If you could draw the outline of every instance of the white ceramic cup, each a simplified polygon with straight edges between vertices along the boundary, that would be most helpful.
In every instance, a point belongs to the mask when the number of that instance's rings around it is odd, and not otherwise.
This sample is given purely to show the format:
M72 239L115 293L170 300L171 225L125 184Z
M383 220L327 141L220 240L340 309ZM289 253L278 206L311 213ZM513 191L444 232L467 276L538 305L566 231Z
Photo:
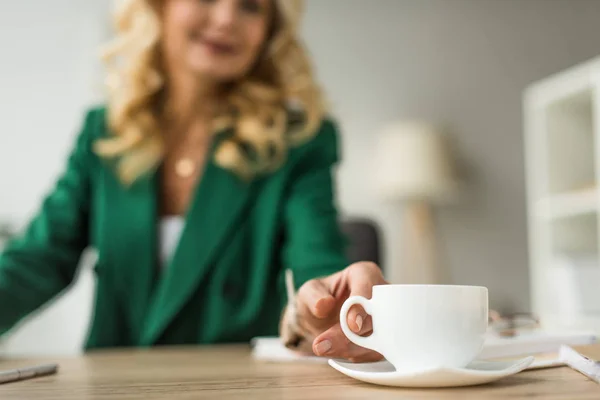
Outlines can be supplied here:
M476 358L482 349L488 324L488 291L486 287L445 285L379 285L373 287L373 294L370 300L360 296L352 296L345 301L340 312L340 321L343 332L353 343L380 353L399 371L420 371L430 369L448 367L460 368L465 367ZM353 305L361 305L372 317L374 333L366 338L352 332L347 323L347 313Z

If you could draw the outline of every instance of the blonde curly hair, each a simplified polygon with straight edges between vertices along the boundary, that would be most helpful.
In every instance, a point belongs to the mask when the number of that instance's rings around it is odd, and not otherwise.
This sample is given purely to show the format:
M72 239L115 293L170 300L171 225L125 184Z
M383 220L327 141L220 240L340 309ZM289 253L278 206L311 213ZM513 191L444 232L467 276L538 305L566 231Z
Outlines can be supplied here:
M212 126L212 134L226 130L232 134L220 142L215 154L215 163L245 178L277 169L285 160L288 148L308 139L316 133L325 115L325 106L320 89L315 81L307 54L298 36L299 25L304 6L304 0L274 0L275 10L265 49L254 67L242 81L234 83L227 93L224 104ZM104 51L103 58L107 66L108 122L112 135L97 142L94 149L100 156L117 159L118 177L125 183L131 183L160 164L165 152L163 136L160 127L161 111L156 107L165 82L159 52L161 26L157 9L159 0L122 0L115 16L117 38Z

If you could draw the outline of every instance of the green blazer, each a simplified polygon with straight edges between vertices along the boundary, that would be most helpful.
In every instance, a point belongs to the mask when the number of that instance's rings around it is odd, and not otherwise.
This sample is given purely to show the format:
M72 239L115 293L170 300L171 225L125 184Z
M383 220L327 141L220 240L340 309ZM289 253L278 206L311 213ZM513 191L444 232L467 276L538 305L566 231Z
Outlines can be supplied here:
M149 174L129 188L119 182L112 167L92 152L92 142L108 134L105 109L97 108L89 111L64 172L23 234L8 244L0 258L0 334L7 331L28 314L52 299L70 285L74 278L82 251L91 246L97 253L95 303L86 348L188 344L249 341L253 336L277 334L280 315L286 300L283 273L288 268L293 270L297 287L310 279L335 273L347 265L344 250L345 241L338 227L331 169L338 160L337 134L335 125L327 119L314 138L302 145L291 149L286 164L276 172L247 182L209 161L191 203L180 240L169 265L160 268L157 255L157 173Z

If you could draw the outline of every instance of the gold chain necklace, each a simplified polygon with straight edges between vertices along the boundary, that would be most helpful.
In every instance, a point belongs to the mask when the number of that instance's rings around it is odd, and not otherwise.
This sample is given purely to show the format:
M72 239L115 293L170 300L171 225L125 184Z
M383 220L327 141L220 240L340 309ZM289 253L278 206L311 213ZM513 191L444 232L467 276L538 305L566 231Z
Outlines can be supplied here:
M178 157L173 166L175 174L178 178L185 179L191 178L199 167L199 163L194 157L187 155ZM206 145L207 139L203 134L198 137L183 137L184 142L188 142L186 147L188 148L197 146ZM182 133L179 135L180 139L183 135ZM210 141L210 138L207 140Z
M176 175L180 178L190 178L196 170L196 164L193 159L187 157L183 157L179 159L175 162L174 168Z

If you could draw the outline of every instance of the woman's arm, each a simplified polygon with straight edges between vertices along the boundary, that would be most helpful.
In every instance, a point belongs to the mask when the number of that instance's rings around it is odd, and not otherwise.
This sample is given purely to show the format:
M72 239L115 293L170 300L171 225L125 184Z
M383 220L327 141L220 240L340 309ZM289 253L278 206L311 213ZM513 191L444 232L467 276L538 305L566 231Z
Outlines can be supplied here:
M346 240L340 229L335 201L333 170L339 160L338 151L338 130L332 122L325 121L316 136L309 142L297 149L290 155L291 175L284 210L286 233L286 239L283 251L283 257L286 267L293 271L295 287L299 289L306 281L319 277L326 276L341 270L349 264L345 254Z
M360 262L349 266L345 254L345 239L341 232L334 200L333 168L338 160L337 128L330 122L325 122L317 136L298 153L289 193L285 208L287 240L284 250L284 260L289 271L287 277L288 306L284 310L280 323L280 335L287 346L304 352L363 361L380 360L381 355L354 345L345 338L339 323L339 311L344 301L351 295L360 295L370 298L372 286L386 283L379 267L370 262ZM372 327L371 318L359 307L355 307L348 313L348 321L352 330L359 334L370 334ZM300 288L297 294L292 294L292 290Z
M339 160L338 137L338 130L334 123L325 120L320 130L312 140L299 148L292 150L289 161L291 165L290 181L284 209L286 232L286 239L283 251L284 264L288 270L286 277L286 290L288 302L280 321L280 335L286 346L310 353L315 334L308 331L303 325L299 325L295 305L295 291L306 282L316 278L325 277L343 269L349 264L345 256L345 241L338 224L338 214L335 201L333 170Z
M69 157L65 170L52 191L44 200L40 209L23 234L10 241L0 256L0 334L5 333L24 317L48 301L68 286L73 280L81 253L88 243L88 226L90 206L90 171L92 131L102 113L98 111L92 111L87 114L83 128Z

